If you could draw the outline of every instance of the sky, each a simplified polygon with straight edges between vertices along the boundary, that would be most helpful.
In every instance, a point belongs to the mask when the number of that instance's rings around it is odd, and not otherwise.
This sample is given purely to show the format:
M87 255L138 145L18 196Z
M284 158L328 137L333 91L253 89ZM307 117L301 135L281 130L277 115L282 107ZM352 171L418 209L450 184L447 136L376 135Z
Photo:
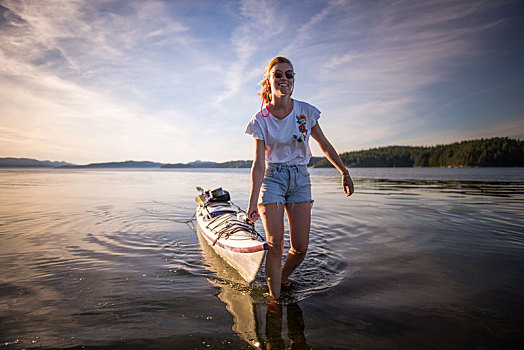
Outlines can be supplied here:
M321 110L320 126L339 153L390 145L432 145L499 136L524 139L524 1L493 1L355 0L314 1L308 0L269 1L239 0L235 1L85 0L0 0L0 157L22 157L84 164L109 161L146 160L167 163L184 163L196 160L220 162L253 158L253 141L245 132L246 124L260 108L259 85L265 65L275 56L282 55L293 61L296 77L293 98L311 103ZM321 151L312 139L311 147L314 156L322 156Z

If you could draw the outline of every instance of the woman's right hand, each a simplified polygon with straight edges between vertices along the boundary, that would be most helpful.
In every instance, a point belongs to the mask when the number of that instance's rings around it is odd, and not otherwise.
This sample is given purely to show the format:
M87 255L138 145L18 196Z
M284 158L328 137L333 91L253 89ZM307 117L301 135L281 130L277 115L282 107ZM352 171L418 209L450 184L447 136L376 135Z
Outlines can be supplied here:
M259 213L258 212L258 208L256 204L254 205L250 205L248 210L247 213L247 217L249 221L253 222L257 221L260 217Z

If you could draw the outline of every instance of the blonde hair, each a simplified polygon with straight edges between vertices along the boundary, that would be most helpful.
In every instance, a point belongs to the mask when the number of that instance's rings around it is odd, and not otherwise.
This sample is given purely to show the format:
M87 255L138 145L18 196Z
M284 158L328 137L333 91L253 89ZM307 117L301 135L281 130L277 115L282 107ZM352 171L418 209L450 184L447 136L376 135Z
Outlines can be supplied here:
M263 73L264 77L259 83L262 87L258 94L261 98L264 104L268 104L271 100L271 87L268 83L269 78L269 74L272 68L276 65L280 63L286 63L290 65L294 70L292 63L288 58L281 56L277 56L272 59L267 65Z

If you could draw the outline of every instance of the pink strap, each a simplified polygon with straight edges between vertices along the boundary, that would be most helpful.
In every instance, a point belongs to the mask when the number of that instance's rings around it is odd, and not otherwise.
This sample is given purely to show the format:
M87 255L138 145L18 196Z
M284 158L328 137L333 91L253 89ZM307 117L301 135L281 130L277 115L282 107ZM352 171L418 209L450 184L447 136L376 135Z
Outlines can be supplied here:
M263 100L261 105L260 114L264 117L268 117L270 113L270 103L268 103L266 108L268 113L265 115L263 114L264 100L265 96L266 98L266 94L268 89L269 83L269 79L267 79L266 82L266 86L264 90L263 95L262 94Z

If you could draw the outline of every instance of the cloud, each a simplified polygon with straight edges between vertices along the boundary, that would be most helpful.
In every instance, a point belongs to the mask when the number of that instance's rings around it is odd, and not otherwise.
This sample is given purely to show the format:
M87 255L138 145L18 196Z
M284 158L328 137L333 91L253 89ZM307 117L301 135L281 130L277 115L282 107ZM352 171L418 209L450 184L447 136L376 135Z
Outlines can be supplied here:
M466 2L410 2L400 1L390 6L372 7L364 9L365 13L361 20L338 21L334 37L344 38L329 54L321 66L323 81L344 81L350 83L358 83L361 88L369 87L375 92L384 92L397 91L401 93L412 92L422 87L449 77L453 68L462 66L466 59L482 53L478 45L482 34L501 23L501 20L472 21L477 17L490 10L493 6L474 6ZM338 17L351 14L351 7L340 10L347 13L338 14ZM317 32L309 36L319 36L327 33ZM335 64L337 69L333 70Z
M48 154L70 161L102 161L104 157L123 159L141 157L161 161L189 161L196 158L218 160L252 157L251 140L243 134L246 123L261 104L256 94L264 65L276 54L292 58L297 74L294 97L314 104L322 110L321 124L329 138L339 151L386 144L437 138L460 133L472 134L463 128L473 109L464 107L481 99L498 85L497 94L507 96L504 82L477 84L468 81L468 74L478 76L499 68L484 61L518 50L506 46L501 38L507 25L511 2L445 1L397 1L393 2L337 1L253 1L197 3L190 1L61 1L39 2L5 0L0 8L0 102L0 144L4 152L11 150L21 156ZM523 106L515 101L503 124L520 129L520 124L511 124ZM510 131L510 127L499 128L484 121L476 134ZM449 114L441 130L436 130L434 120L442 114Z
M238 25L233 30L230 38L231 50L234 55L228 62L224 78L224 84L225 88L223 92L215 97L214 104L219 106L237 95L242 89L246 82L243 76L252 77L254 74L249 65L252 58L257 52L262 52L274 36L278 36L286 27L279 24L279 14L274 11L277 7L275 1L268 1L242 0L239 6L239 14L237 18ZM261 68L255 74L259 76Z
M12 155L48 154L74 161L115 157L132 158L142 155L145 159L154 155L165 160L185 156L182 151L185 147L176 147L182 142L190 143L186 135L194 132L190 123L184 123L185 115L172 108L153 113L142 104L151 96L146 77L148 73L158 74L152 62L150 47L169 49L175 43L186 43L192 39L187 33L188 28L167 15L166 4L159 1L118 3L119 8L110 8L108 4L74 1L63 1L31 3L8 1L4 3L2 29L0 33L0 75L2 107L0 123L5 134L2 138L2 150ZM144 80L138 82L133 79L141 73ZM166 146L173 147L168 152Z
M340 152L376 145L382 145L387 144L391 137L401 130L408 128L412 117L409 107L412 102L408 97L394 100L371 101L366 103L354 104L349 106L333 107L323 110L319 122L328 137ZM344 118L335 118L340 115L344 115Z
M443 99L442 93L438 96L428 93L427 88L445 82L452 82L458 73L473 69L472 62L490 53L485 38L487 34L502 26L505 22L504 18L490 15L494 10L508 3L483 2L425 1L421 2L399 1L385 5L379 2L370 3L342 1L327 3L321 11L297 30L297 41L288 47L298 58L297 69L306 69L305 73L297 76L297 92L307 91L306 98L321 107L325 106L326 116L321 122L329 130L328 134L337 148L346 149L365 145L384 144L401 141L409 133L431 133L425 119L431 117L418 114L421 105L435 105L435 99ZM469 117L466 115L456 115L457 119Z
M74 162L79 162L93 160L134 159L138 157L151 158L152 155L164 161L178 157L184 157L183 147L177 148L178 143L189 144L188 135L194 134L196 130L191 129L191 123L184 123L186 117L176 111L170 111L160 115L151 115L138 104L124 104L100 92L63 79L39 67L24 63L8 57L0 56L5 64L0 67L0 84L11 88L3 90L0 100L2 111L0 118L3 136L0 140L1 149L5 155L24 157L32 153L47 159L53 157ZM170 145L172 149L166 149L166 145Z
M84 84L93 84L111 91L121 89L114 81L131 80L141 75L144 80L153 75L154 67L168 67L161 50L169 50L175 45L186 45L194 39L187 33L189 28L169 15L166 3L159 1L136 1L115 3L113 7L108 3L82 1L26 2L8 1L6 5L6 29L0 35L1 49L5 55L26 63L45 68L58 76Z

